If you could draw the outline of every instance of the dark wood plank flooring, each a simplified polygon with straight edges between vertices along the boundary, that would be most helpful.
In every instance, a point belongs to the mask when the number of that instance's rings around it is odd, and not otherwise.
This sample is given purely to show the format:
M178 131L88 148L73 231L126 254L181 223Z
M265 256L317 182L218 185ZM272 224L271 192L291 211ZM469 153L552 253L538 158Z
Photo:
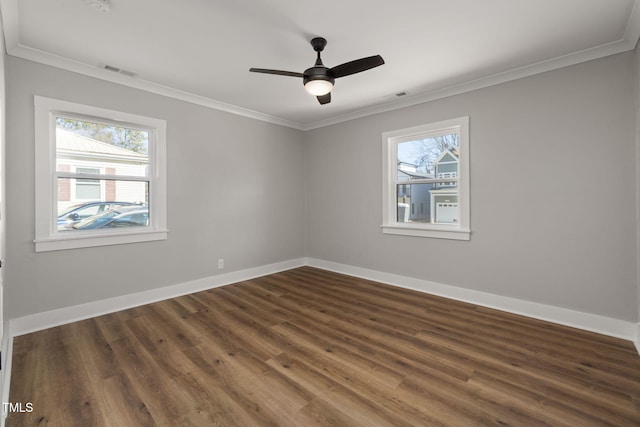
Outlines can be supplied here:
M14 338L10 401L33 404L33 412L9 413L6 426L418 426L470 426L493 425L530 426L640 426L640 357L630 342L317 269L305 267L25 335Z

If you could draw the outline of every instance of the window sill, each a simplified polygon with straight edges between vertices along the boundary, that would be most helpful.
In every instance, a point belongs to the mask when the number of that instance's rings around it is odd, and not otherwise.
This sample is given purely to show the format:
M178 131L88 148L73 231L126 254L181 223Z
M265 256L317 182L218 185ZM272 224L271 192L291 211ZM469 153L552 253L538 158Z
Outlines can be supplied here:
M381 226L383 233L388 234L408 236L445 239L458 240L470 240L471 231L467 229L456 228L447 226L428 226L406 225L395 224L391 225L387 224Z
M41 252L101 246L124 244L163 240L167 240L168 230L145 230L136 232L99 234L92 234L77 236L67 236L38 239L34 240L36 252Z

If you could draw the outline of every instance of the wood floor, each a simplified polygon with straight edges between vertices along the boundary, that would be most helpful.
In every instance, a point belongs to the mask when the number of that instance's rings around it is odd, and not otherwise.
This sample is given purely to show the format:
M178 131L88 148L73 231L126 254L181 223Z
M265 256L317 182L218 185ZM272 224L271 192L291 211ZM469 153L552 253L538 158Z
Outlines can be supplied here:
M15 337L10 402L32 403L33 412L9 413L6 426L328 426L476 426L487 425L536 426L640 426L640 357L630 342L311 268L305 267L25 335Z

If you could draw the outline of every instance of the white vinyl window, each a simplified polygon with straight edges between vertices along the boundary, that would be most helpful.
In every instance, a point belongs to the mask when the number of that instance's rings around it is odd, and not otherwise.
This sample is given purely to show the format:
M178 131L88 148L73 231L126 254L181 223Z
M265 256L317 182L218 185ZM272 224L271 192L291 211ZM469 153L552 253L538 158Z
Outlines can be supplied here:
M469 117L462 117L429 124L386 132L382 134L383 154L383 233L390 234L463 240L470 240L469 171Z
M37 252L167 239L166 206L166 124L164 120L37 96L34 98L35 108L36 176L36 230L35 247Z

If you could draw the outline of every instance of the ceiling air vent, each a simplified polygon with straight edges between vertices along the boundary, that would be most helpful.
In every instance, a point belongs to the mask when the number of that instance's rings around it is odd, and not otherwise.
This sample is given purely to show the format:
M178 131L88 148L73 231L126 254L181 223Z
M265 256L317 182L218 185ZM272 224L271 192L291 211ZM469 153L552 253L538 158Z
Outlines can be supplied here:
M405 90L401 90L401 91L394 93L388 94L382 97L388 101L393 101L397 99L397 98L401 98L409 95L409 91Z
M129 76L130 77L134 77L137 75L136 74L130 71L119 68L114 66L104 64L103 68L106 70L110 71Z

